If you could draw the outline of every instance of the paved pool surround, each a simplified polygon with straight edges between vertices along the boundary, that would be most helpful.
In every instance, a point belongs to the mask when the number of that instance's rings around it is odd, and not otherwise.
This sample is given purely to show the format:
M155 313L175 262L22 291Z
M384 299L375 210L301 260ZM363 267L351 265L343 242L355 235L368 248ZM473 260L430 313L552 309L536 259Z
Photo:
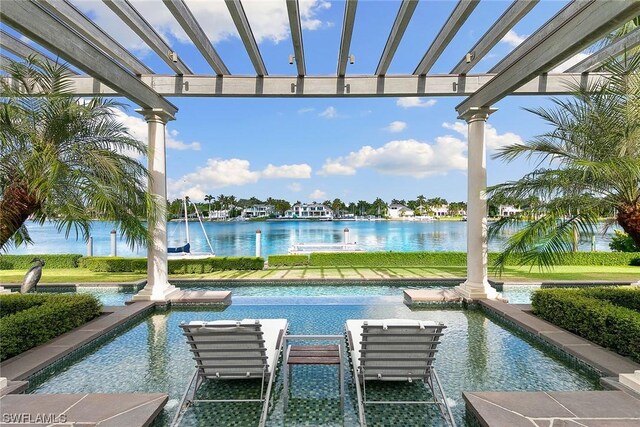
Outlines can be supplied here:
M483 309L517 327L539 337L559 349L582 361L606 377L602 383L608 387L619 387L616 382L618 374L640 369L640 365L588 342L580 342L581 338L575 336L533 316L528 305L516 305L482 299L479 304ZM138 302L122 307L106 307L103 316L52 341L6 361L2 363L2 372L10 381L10 385L21 382L26 385L25 379L94 340L114 330L119 326L154 309L155 304L150 302ZM547 419L557 417L556 410L545 400L556 399L553 392L482 392L464 391L463 395L468 414L472 414L481 425L503 426L531 425L533 419ZM640 426L640 412L625 408L640 408L640 398L629 392L562 392L563 398L585 403L592 399L608 404L593 405L583 418L580 411L570 411L571 415L561 417L568 426L577 421L589 426L611 425L604 421L610 421L617 426ZM530 401L529 409L521 414L508 405L515 401ZM182 295L180 303L199 303L196 293L191 301L188 293ZM167 401L153 398L154 403L163 402L154 412L156 416ZM25 399L32 396L42 399L49 395L24 395ZM149 420L127 425L148 425ZM9 407L3 403L1 413L7 413ZM592 423L595 417L605 423ZM612 413L612 408L621 408L618 412ZM516 423L514 416L522 416ZM617 418L616 413L625 415ZM93 402L93 397L86 401ZM551 425L543 423L535 425Z

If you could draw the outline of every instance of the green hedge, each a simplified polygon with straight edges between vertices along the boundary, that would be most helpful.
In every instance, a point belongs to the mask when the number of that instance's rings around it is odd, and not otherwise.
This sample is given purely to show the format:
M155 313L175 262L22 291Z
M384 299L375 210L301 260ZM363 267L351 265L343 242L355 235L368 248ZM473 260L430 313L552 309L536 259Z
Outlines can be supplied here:
M406 253L398 252L351 252L347 253L314 253L310 254L309 261L309 266L336 267L345 266L368 267L420 266L449 266L466 265L466 253L458 252L410 252Z
M0 318L6 316L28 309L32 307L42 305L52 297L58 297L61 295L44 294L40 293L24 294L14 292L10 294L2 295L0 302Z
M579 289L582 294L588 297L607 301L613 304L640 312L640 287L588 287Z
M309 255L270 255L268 259L268 264L270 267L289 266L305 266L309 265Z
M0 295L0 307L10 306L12 311L20 307L25 308L10 314L0 317L0 362L46 342L62 334L80 326L92 319L100 315L101 304L94 296L86 294L41 295L21 294Z
M0 255L0 270L27 269L31 267L33 258L41 258L45 263L45 268L53 269L74 268L78 268L78 260L83 256L79 254L55 254L51 255L39 254L34 255Z
M445 266L466 266L467 254L463 252L346 252L344 253L311 253L308 258L308 265L312 266L333 267L349 266L364 267ZM604 252L580 252L567 255L562 265L588 265L609 266L630 265L631 261L640 255L636 253ZM269 259L269 266L292 266L305 265L307 255L271 255ZM520 257L514 255L508 260L508 265L520 265ZM494 262L499 253L489 253L488 258L490 265Z
M170 259L168 263L169 273L174 274L207 273L214 271L229 270L260 270L264 268L264 259L260 257L212 257L201 259ZM134 272L145 273L147 268L147 258L98 257L84 257L79 260L80 266L95 272Z
M635 361L640 363L640 313L624 307L617 306L605 300L589 297L581 289L541 289L532 294L532 304L534 313L544 319L595 343L612 350Z

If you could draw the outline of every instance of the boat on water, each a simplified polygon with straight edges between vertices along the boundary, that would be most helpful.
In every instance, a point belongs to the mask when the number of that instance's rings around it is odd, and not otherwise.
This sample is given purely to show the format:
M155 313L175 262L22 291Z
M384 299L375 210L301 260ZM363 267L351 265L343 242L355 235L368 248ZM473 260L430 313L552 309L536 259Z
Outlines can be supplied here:
M356 242L352 243L297 243L289 247L288 253L293 255L308 254L321 252L326 253L355 252L364 252L362 248L358 247Z
M188 203L188 199L183 197L184 216L184 220L186 232L186 242L184 245L175 247L168 247L167 250L169 259L202 259L216 256L215 255L212 246L208 237L200 214L196 205L189 201L194 208L196 216L199 222L210 252L192 252L191 247L189 225Z

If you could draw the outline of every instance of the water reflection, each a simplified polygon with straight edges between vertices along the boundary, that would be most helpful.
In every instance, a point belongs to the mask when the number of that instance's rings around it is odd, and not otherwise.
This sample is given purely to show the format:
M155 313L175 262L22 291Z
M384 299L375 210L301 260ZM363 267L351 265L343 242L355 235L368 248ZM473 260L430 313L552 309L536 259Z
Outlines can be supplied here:
M361 248L367 251L395 251L399 252L422 251L466 251L467 222L458 221L434 221L430 222L388 221L312 222L277 221L273 222L205 222L204 226L216 254L222 256L250 256L255 254L255 233L258 228L262 231L262 255L285 254L293 243L335 243L343 241L345 227L350 229L350 241L358 243ZM67 241L51 223L40 226L32 222L27 222L28 228L35 245L9 250L13 254L58 253L86 253L86 244L73 236ZM110 232L114 225L109 222L93 221L91 234L94 238L94 255L103 256L110 254ZM167 229L169 247L183 245L186 237L184 222L168 222ZM202 252L207 251L207 244L199 223L190 223L191 244L194 251ZM121 240L118 244L118 254L124 256L146 256L146 249L131 249ZM596 236L596 251L607 251L610 238L614 230L613 226L603 235ZM506 238L515 230L505 230L503 234L490 242L489 247L491 251L499 251ZM591 249L591 239L580 243L580 250L587 251Z

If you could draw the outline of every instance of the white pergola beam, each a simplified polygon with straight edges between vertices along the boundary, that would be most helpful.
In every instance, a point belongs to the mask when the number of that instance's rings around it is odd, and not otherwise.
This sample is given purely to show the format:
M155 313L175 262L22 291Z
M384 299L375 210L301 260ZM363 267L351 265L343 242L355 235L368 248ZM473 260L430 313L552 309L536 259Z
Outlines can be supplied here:
M238 32L251 61L258 76L264 76L268 75L267 71L254 36L249 23L245 12L240 0L225 0L225 2Z
M33 1L7 1L3 2L1 14L2 22L28 37L48 50L56 54L78 68L85 71L95 79L94 84L99 81L110 86L113 90L144 108L158 108L173 116L177 112L177 108L137 78L129 73L126 69L92 44L75 32L71 30Z
M345 5L342 30L341 35L340 49L338 54L337 75L340 77L344 77L346 73L347 63L349 61L350 49L354 25L357 6L357 0L346 0Z
M479 3L479 0L460 0L443 26L433 42L414 71L413 75L426 75L431 69L442 53L451 41Z
M153 71L110 36L67 0L39 0L39 4L52 15L61 21L70 28L77 32L134 73L139 75L153 73Z
M583 49L640 13L640 1L628 0L621 0L613 2L593 1L572 2L511 53L504 61L510 64L491 81L455 108L461 114L471 108L491 106L535 76L552 68Z
M449 74L466 74L506 35L511 28L512 28L535 7L539 0L515 0L473 47L469 50L470 58L465 55Z
M179 75L188 74L193 73L177 54L172 47L168 44L135 8L126 0L102 0L131 30L132 30L171 68Z
M567 72L590 72L596 70L602 66L602 64L611 58L619 56L626 50L632 49L640 45L640 28L636 28L635 30L623 37L608 46L604 47L568 69Z
M0 47L5 50L23 59L26 59L30 57L34 57L41 62L53 64L60 62L40 52L3 30L0 30ZM14 60L6 56L3 56L4 62L9 63ZM72 74L79 75L75 70L69 69Z
M380 77L370 76L326 77L296 77L276 76L258 77L226 76L222 77L210 76L196 76L149 75L141 77L142 81L164 96L173 97L300 97L308 98L329 97L364 97L469 96L491 81L495 75L478 75L456 76L447 75L427 76L392 76ZM556 74L544 75L533 79L514 91L513 95L552 95L569 93L568 87L570 83L594 84L603 81L607 78L607 74L577 74ZM73 79L75 93L79 95L118 95L115 91L89 77L77 77Z
M418 4L418 0L402 0L399 10L386 43L375 73L377 75L384 75L386 74L395 54L401 40L405 32L409 22Z
M292 42L294 51L294 59L296 64L298 76L302 76L306 75L306 68L304 56L304 50L302 32L300 13L298 0L286 0L287 11L291 33Z
M169 10L185 32L217 75L229 75L230 73L228 69L220 57L191 11L183 0L163 0L164 4Z

